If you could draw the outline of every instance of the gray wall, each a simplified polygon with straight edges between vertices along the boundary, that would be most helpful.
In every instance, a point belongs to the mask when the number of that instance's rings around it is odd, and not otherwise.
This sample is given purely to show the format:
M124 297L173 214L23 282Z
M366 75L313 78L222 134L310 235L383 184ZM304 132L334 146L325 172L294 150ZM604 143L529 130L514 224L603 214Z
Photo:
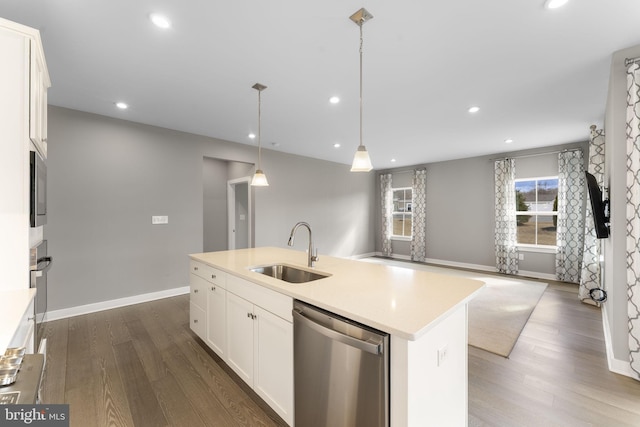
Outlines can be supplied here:
M44 233L56 263L49 274L49 311L180 287L188 284L187 254L203 251L203 161L205 157L249 163L254 163L257 154L255 147L208 138L57 107L49 106L49 219ZM375 174L349 174L350 166L263 150L263 167L272 186L255 190L255 237L257 246L285 246L290 229L299 220L310 221L321 254L348 256L372 252L374 248L372 212ZM169 215L168 225L151 225L151 215ZM302 236L296 242L296 248L303 249L305 240Z
M219 251L228 249L227 214L227 187L228 165L228 161L204 157L202 171L203 183L203 252Z
M508 156L523 156L578 147L584 149L586 154L587 143L583 142L523 151L517 151L495 155L440 162L393 170L378 172L392 172L394 187L411 186L411 169L424 167L427 171L427 257L431 262L458 263L490 268L495 267L494 242L494 168L492 159ZM554 172L552 160L558 155L544 156L524 157L516 160L516 174L518 178L552 175L557 175L557 161ZM555 258L554 254L525 252L525 259L519 262L519 270L542 274L555 274ZM410 256L409 242L392 241L394 255ZM381 251L380 226L380 214L376 208L376 250ZM376 190L376 203L380 204L380 193Z
M204 208L203 225L204 229L203 248L204 252L228 250L228 242L227 181L252 175L254 168L254 164L204 157L202 167ZM246 242L247 235L242 237Z
M605 126L605 181L610 190L611 210L611 237L603 240L604 262L604 285L609 297L604 304L609 329L607 332L611 338L614 358L627 364L629 356L627 302L626 251L626 105L626 68L624 64L625 58L640 56L640 45L614 53L612 60Z

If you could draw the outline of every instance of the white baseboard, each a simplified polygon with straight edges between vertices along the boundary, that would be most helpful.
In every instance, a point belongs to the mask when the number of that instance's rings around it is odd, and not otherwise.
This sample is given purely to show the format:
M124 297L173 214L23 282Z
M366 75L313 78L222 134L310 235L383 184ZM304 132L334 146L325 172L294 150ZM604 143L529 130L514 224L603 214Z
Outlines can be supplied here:
M378 253L374 252L370 252L372 253L368 253L355 255L353 255L345 258L347 259L351 259L356 260L371 257L378 255Z
M476 264L458 262L445 260L426 258L426 263L457 268L470 269L474 270L491 272L495 273L496 270L495 266L480 265ZM557 280L555 276L556 275L529 271L520 271L516 276L548 280ZM410 256L396 254L392 254L390 258L395 259L409 261L411 260ZM374 256L382 256L381 252L376 252Z
M146 302L174 296L185 294L190 292L190 286L185 286L181 287L155 292L117 299L68 308L57 310L47 312L46 321L52 321L105 310Z
M607 304L605 303L601 305L605 343L609 370L612 372L639 380L640 378L631 368L629 360L616 359L613 353L612 338L610 333L611 329L608 321L607 310Z

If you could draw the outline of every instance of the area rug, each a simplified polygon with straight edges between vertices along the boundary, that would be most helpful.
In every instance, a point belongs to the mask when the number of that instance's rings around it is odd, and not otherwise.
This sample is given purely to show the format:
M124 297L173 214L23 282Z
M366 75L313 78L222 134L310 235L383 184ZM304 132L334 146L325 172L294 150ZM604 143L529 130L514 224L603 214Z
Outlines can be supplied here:
M410 262L377 258L365 258L363 261L419 270L448 275L453 275L483 281L486 285L468 305L468 344L507 358L510 354L530 316L545 291L547 284L508 276L499 276Z

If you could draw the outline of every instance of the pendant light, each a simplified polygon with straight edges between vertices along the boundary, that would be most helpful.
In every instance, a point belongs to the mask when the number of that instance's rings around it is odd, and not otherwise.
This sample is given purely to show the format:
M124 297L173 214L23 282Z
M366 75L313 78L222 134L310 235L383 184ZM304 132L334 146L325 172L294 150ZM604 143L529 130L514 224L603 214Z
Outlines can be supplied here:
M351 172L367 172L373 169L370 158L365 146L363 144L363 117L362 112L363 108L362 95L362 64L363 42L363 36L362 27L364 23L373 17L366 9L362 8L349 17L350 19L360 27L360 47L359 51L360 57L360 133L360 142L352 163Z
M252 88L258 90L258 132L257 136L258 140L258 161L257 168L251 182L251 186L269 186L266 176L261 169L261 94L262 90L266 89L267 87L259 83L257 83L252 86Z

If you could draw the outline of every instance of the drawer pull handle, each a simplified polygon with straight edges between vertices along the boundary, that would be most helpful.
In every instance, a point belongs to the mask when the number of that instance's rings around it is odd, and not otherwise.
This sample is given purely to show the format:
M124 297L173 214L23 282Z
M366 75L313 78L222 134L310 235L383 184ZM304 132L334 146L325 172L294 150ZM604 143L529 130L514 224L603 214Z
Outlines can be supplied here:
M194 267L194 271L198 271L198 267Z
M216 279L216 275L212 275L214 274L211 275L212 279Z
M196 319L194 319L194 323L198 323L198 320Z
M211 288L212 291L215 291L216 289L215 285L214 287L213 285Z
M194 293L198 293L198 289L196 289L195 288Z

